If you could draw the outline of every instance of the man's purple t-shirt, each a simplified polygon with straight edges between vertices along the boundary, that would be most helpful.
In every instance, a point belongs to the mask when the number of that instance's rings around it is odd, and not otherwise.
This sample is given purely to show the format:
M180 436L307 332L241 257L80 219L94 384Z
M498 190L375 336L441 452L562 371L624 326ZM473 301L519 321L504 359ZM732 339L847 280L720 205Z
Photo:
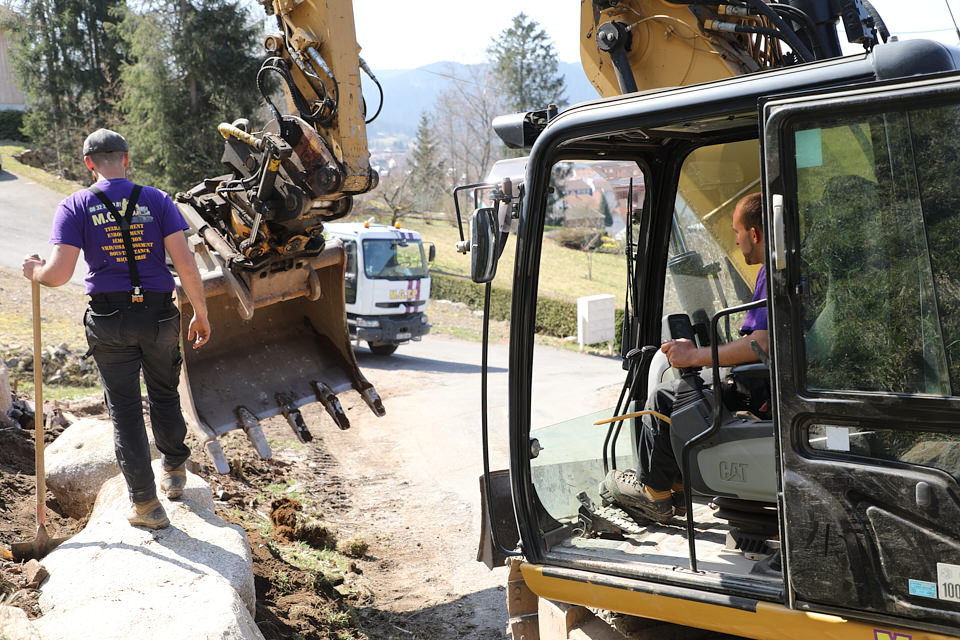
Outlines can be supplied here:
M768 329L767 308L765 306L747 311L745 319L740 331L743 336L754 331ZM752 301L764 299L767 297L767 293L765 265L762 265L758 273L756 283L755 290Z
M85 280L87 294L130 291L132 286L121 229L106 206L91 192L85 189L73 194L60 203L56 213L50 239L50 244L65 244L80 248L89 268ZM172 292L176 283L165 262L164 237L188 228L182 216L168 195L156 188L143 186L129 227L141 286L144 291ZM95 184L112 202L121 215L125 214L128 200L134 185L127 179L119 178L110 180L102 179Z

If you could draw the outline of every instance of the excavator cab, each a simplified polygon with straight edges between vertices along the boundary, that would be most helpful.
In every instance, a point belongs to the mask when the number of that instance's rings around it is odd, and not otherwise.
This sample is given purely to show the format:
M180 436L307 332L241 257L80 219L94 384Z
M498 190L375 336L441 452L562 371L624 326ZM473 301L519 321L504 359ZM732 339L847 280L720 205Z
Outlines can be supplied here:
M517 244L510 340L510 470L486 483L486 557L494 562L513 557L511 579L544 601L602 609L751 638L949 638L960 628L960 432L959 428L960 294L957 248L960 196L953 170L960 151L951 133L960 122L959 52L932 42L880 44L869 54L690 87L638 94L572 108L549 120L533 146L527 165ZM626 275L610 293L623 304L620 356L602 361L561 406L538 393L552 382L535 345L540 290L550 287L555 270L544 260L553 210L592 209L605 199L623 227L618 255L591 257L594 277L608 267ZM642 415L657 384L682 375L692 392L674 407L670 433L683 473L684 508L665 524L645 521L603 503L597 488L608 470L636 468ZM724 399L728 369L676 372L656 347L682 330L705 347L735 339L746 309L766 303L772 348L737 375L769 384L769 403L744 408ZM732 210L741 196L763 193L768 298L750 304L758 266L746 266L731 229ZM565 273L570 291L579 291L586 271ZM514 630L524 630L523 614L537 615L512 605ZM586 173L616 164L604 181Z

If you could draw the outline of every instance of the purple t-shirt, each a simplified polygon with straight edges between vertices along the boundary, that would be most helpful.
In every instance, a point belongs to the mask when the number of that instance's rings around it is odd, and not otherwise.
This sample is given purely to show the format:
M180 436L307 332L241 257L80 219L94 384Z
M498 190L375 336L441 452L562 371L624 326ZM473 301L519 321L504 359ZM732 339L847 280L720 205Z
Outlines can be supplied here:
M64 244L79 247L89 268L85 280L87 294L130 291L132 286L121 229L106 206L89 190L84 189L73 194L61 202L56 213L50 239L50 244ZM166 265L163 239L170 234L180 232L188 228L181 214L167 194L153 187L143 186L131 221L130 230L141 286L144 291L171 292L175 287L174 279ZM112 201L120 215L125 214L128 200L133 190L133 183L125 178L107 180L103 179L94 184Z
M746 335L754 331L761 330L768 330L767 308L765 306L747 311L744 322L740 330L741 335ZM752 301L764 299L767 297L767 291L765 265L762 265L758 273L756 283L755 289Z

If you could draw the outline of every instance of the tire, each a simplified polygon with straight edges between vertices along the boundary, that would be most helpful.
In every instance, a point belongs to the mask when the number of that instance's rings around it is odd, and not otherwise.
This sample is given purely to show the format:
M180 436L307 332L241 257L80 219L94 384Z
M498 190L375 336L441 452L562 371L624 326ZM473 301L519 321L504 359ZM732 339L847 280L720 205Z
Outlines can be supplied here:
M368 343L368 346L371 352L377 355L388 356L394 353L399 345L387 343Z

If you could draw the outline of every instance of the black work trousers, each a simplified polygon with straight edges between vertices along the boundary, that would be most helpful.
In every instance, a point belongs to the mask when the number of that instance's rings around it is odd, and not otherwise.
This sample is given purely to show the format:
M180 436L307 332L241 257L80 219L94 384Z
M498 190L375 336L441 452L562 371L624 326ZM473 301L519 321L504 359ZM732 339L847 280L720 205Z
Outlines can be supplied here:
M142 370L148 396L151 424L157 449L163 454L163 464L167 468L178 466L188 459L190 451L184 442L186 428L180 405L178 384L182 362L180 347L180 313L170 300L148 300L142 303L118 302L91 302L85 314L84 321L89 350L98 367L107 405L114 427L115 453L133 502L146 502L157 496L141 402L140 375Z
M674 484L682 481L681 472L672 448L669 424L649 414L643 417L638 446L639 461L637 476L641 483L653 490L660 491L670 490ZM658 384L648 397L646 407L668 417L671 415L681 380L677 379Z

